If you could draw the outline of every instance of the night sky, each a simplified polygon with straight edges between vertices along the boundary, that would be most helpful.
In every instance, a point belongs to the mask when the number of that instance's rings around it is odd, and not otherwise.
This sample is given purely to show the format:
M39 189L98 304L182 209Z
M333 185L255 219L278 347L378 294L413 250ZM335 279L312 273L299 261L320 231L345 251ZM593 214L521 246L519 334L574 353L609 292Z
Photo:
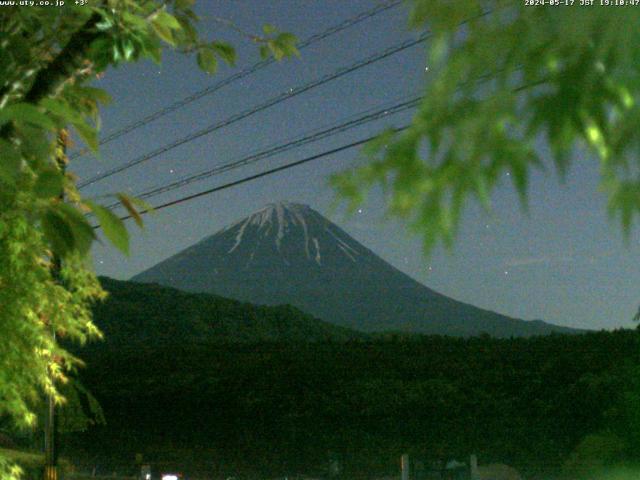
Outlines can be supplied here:
M309 204L387 261L429 287L458 300L519 318L544 320L563 325L595 329L628 327L640 301L640 247L636 233L625 243L618 224L607 219L605 198L598 190L598 164L590 155L578 151L573 168L563 184L552 171L535 174L531 180L529 213L523 213L507 175L494 197L492 216L470 203L453 252L437 250L429 257L423 256L420 238L412 235L398 221L385 218L383 196L375 190L363 208L350 218L335 204L335 195L326 182L331 173L365 161L356 148L149 215L144 232L132 227L132 254L127 258L111 247L97 246L94 252L97 273L124 280L271 202L284 200ZM86 195L111 204L103 195L119 191L139 193L287 141L370 110L390 106L420 93L428 76L424 45L419 45L276 105L231 126L200 138L84 189ZM234 43L238 51L238 63L234 68L223 65L213 78L196 68L195 59L167 53L161 68L148 61L111 70L97 83L115 98L103 112L103 136L221 80L258 60L258 48L246 38L215 21L214 16L229 19L245 31L260 33L262 24L271 23L304 39L378 4L370 0L218 0L199 0L197 9L202 17L202 34ZM407 11L404 5L385 12L303 50L301 58L273 64L148 125L103 146L101 159L85 157L72 161L72 169L83 180L252 107L273 97L419 34L407 30ZM372 135L389 126L406 124L412 115L407 111L267 159L150 199L154 205L219 185Z

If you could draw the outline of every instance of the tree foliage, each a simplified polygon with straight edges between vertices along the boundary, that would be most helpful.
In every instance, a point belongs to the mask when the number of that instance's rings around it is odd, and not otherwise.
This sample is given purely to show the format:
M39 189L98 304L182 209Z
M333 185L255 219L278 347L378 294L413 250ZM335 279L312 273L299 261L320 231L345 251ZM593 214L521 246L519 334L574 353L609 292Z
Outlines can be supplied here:
M492 191L508 174L525 207L528 181L532 170L553 165L561 176L565 174L573 161L598 161L611 215L617 217L628 235L634 217L640 210L640 180L638 162L640 139L640 46L640 9L633 5L581 6L579 0L568 2L572 5L532 6L527 2L464 0L412 0L411 26L431 30L427 57L428 79L423 100L409 128L385 133L369 146L370 161L361 167L338 174L332 180L339 194L354 207L362 202L371 186L381 185L388 196L390 213L406 218L423 236L427 251L437 243L452 244L466 199L474 198L489 210ZM574 155L580 145L591 152L583 158ZM546 144L550 151L550 160L538 145Z
M66 147L70 141L65 132L69 129L91 149L96 151L98 146L99 108L110 100L105 92L89 84L110 67L147 58L160 63L163 48L167 46L196 57L199 65L205 72L214 73L219 59L232 64L235 59L234 48L224 42L205 40L198 36L192 0L153 1L106 0L80 6L2 8L0 14L0 222L0 416L12 418L18 425L26 426L35 423L34 406L43 391L53 396L59 404L64 400L58 387L67 381L68 373L81 362L61 346L52 335L81 342L101 336L91 319L90 304L105 295L92 270L88 253L97 236L86 215L92 213L99 222L107 238L124 253L128 251L128 234L121 221L107 209L81 195L76 186L76 177L64 169ZM268 54L281 58L297 53L293 36L269 27L263 35L252 39L268 48ZM122 205L138 220L136 200L119 194ZM0 477L5 478L15 474L7 462L0 460Z
M265 310L243 337L230 335L211 341L221 316L203 311L201 318L181 317L175 342L165 342L161 325L144 340L123 333L108 336L85 353L90 364L80 375L103 405L107 424L81 434L78 444L106 463L130 465L132 451L140 451L152 462L189 458L184 467L185 474L214 476L213 468L222 477L231 474L270 478L296 474L325 476L329 451L340 453L347 478L371 478L397 474L399 454L409 452L415 460L434 461L463 460L475 452L483 465L494 462L512 464L527 478L556 478L565 463L567 472L595 462L605 468L632 464L640 461L636 386L629 384L631 366L638 363L639 332L628 330L506 339L486 337L457 338L403 334L326 341L310 335L308 343L295 336L266 337L260 327L267 319ZM145 321L145 312L136 306L135 295L157 294L150 285L131 294L123 281L117 283L106 308L101 304L95 318L107 333L124 313L133 321ZM591 436L617 439L613 452L587 450ZM190 326L210 325L211 335L184 335ZM69 447L66 455L75 459L75 450ZM211 457L225 460L212 464Z

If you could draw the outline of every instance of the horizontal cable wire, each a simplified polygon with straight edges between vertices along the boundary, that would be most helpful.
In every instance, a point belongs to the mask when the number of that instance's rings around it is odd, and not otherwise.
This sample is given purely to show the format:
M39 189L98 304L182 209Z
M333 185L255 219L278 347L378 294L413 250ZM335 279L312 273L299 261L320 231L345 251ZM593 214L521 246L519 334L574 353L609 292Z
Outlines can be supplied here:
M328 156L360 146L378 137L378 134L376 134L311 156L277 167L252 175L215 187L170 201L156 206L150 209L140 211L139 214L145 214L151 211L157 211L189 201L220 191L283 171L304 164L321 159ZM409 128L409 124L393 130L399 132ZM119 218L125 220L132 218L131 214ZM94 230L101 227L98 225L94 225Z
M191 184L240 167L252 164L269 157L336 135L357 127L416 107L422 98L420 95L404 102L370 111L355 118L331 127L305 135L300 138L286 142L249 155L235 161L227 163L199 173L185 177L165 185L153 188L135 195L141 199L147 199ZM112 209L119 206L120 202L114 202L106 207Z
M83 188L135 166L148 161L160 155L199 138L231 125L282 102L300 95L313 89L337 79L424 42L432 34L423 32L418 38L407 40L352 64L344 67L298 87L290 89L258 105L234 115L228 118L185 136L170 143L138 157L126 163L94 176L83 182L79 182L79 188Z
M161 109L135 122L129 124L100 139L99 145L104 145L177 110L206 96L214 93L226 86L246 77L273 63L274 59L270 58L258 62L216 83L196 92ZM385 2L333 26L322 32L313 35L298 44L297 48L301 50L335 34L352 27L361 22L393 8L401 4L403 0L394 0L389 2ZM89 152L85 149L73 154L68 157L73 160Z

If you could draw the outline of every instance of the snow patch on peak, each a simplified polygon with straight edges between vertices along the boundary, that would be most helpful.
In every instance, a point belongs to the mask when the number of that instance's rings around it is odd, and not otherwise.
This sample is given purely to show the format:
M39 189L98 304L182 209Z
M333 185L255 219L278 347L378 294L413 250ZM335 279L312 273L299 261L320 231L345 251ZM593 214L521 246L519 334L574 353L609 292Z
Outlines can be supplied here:
M356 263L356 259L355 258L343 244L338 244L338 246L352 262Z
M282 204L275 204L275 213L277 217L278 232L277 233L275 242L277 247L278 251L280 250L281 242L284 236L284 229L286 225L285 220L284 209ZM273 214L273 209L271 212L271 217Z
M313 240L314 245L316 250L315 260L317 264L321 266L321 260L320 249L318 239L314 237Z
M257 226L259 230L266 228L265 236L269 233L272 227L276 229L275 242L276 246L279 251L285 235L290 225L300 226L303 229L305 238L305 249L308 258L310 258L308 232L308 227L304 215L312 209L306 205L288 202L277 202L269 204L249 217L250 224Z
M250 219L247 219L241 226L235 238L235 242L233 246L227 251L227 254L232 253L240 244L242 240L244 232L247 226L250 222Z
M265 207L264 207L253 214L252 217L257 215L261 216L272 217L274 213L282 215L286 213L294 213L303 214L311 210L311 209L308 205L284 201L267 204Z
M308 259L310 258L309 245L309 233L307 224L303 215L296 211L292 211L292 218L294 225L296 222L296 220L303 229L304 237L305 252Z
M349 258L354 262L356 262L355 256L361 255L358 251L349 245L334 232L329 228L325 228L325 231L331 235L337 242L339 247L345 254Z
M227 254L234 252L247 237L247 226L252 231L257 233L257 238L274 242L278 252L280 252L285 238L289 232L295 230L297 235L301 234L306 258L320 265L322 264L319 241L317 235L318 228L327 229L327 221L318 221L325 219L307 205L297 203L285 202L275 202L267 205L246 218L235 223L223 230L227 231L233 229L235 236L233 244L228 250ZM350 258L358 254L357 250L350 246L335 233L327 230L342 247Z
M286 201L281 201L275 202L269 204L264 208L274 208L279 207L285 210L299 211L302 210L309 210L310 208L308 205L304 204Z

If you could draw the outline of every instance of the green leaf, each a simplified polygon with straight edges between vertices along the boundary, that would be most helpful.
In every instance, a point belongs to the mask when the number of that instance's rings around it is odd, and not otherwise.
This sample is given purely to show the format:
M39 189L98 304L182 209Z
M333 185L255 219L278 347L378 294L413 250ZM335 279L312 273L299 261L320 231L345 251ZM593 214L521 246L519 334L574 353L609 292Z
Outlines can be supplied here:
M81 117L78 112L69 107L69 105L65 102L57 99L49 98L45 98L39 103L50 112L64 119L66 123L81 120Z
M160 48L154 48L152 49L147 49L146 51L148 55L156 64L160 65L162 61L162 49Z
M57 125L45 114L41 112L38 108L33 105L26 103L17 103L0 110L0 126L1 126L11 121L16 121L25 122L44 129L51 130L55 130Z
M175 46L175 40L171 29L155 21L152 21L151 25L158 37L163 40L170 45Z
M131 196L121 193L117 194L124 196L142 213L157 213L153 206L144 200L140 198Z
M263 60L269 57L271 53L271 52L268 46L266 45L262 45L259 50L261 58Z
M96 28L101 31L106 31L111 29L114 25L113 19L111 17L111 12L104 9L99 9L102 19L96 24Z
M113 63L113 58L111 53L113 41L107 37L99 37L90 44L88 55L92 60L95 66L96 72L101 72L105 70L109 64Z
M161 44L157 38L149 36L142 40L142 45L143 51L145 56L149 57L153 62L157 64L161 64L162 56L162 48Z
M430 13L429 4L424 0L418 0L413 3L413 8L410 13L409 20L410 26L414 28L421 27L428 18Z
M89 98L104 105L107 105L112 102L112 98L105 90L98 88L86 86L76 86L75 90L79 95L88 97Z
M112 56L114 64L117 64L121 62L124 57L124 56L119 45L119 42L114 42L112 45Z
M447 55L449 47L449 37L445 35L438 35L435 39L431 41L431 44L429 52L429 62L432 67L436 67L446 60Z
M230 45L224 42L218 42L220 41L211 43L211 47L215 53L229 64L234 66L236 58L236 53L234 48Z
M52 144L50 136L47 131L41 129L30 125L24 125L19 128L19 133L21 140L19 147L22 155L29 163L34 159L38 164L49 158L52 153Z
M207 73L212 74L216 73L217 67L217 59L215 55L212 50L206 47L202 47L204 48L199 49L197 55L197 62L200 68Z
M275 41L271 40L267 42L267 45L270 51L273 55L275 59L279 61L280 60L284 57L285 53L284 52L278 45Z
M384 150L391 141L396 137L397 133L394 129L387 129L375 138L371 140L364 145L362 149L364 154L368 156L373 156L379 153Z
M96 216L105 235L114 246L124 253L128 255L129 251L129 236L123 221L111 211L108 209L91 201L84 201L92 210Z
M147 26L147 21L140 16L124 11L122 14L122 18L125 22L129 23L131 27L135 27L140 30L146 30Z
M99 147L99 143L97 131L94 127L83 121L72 122L74 126L78 133L87 145L93 152L97 152Z
M0 181L3 181L7 183L13 183L20 171L22 160L18 152L15 147L5 140L0 140Z
M279 43L291 45L295 45L297 42L297 37L291 33L287 32L284 32L279 34L276 38L276 39Z
M131 39L125 37L120 43L120 48L125 59L125 60L130 61L134 59L136 54L136 49L135 45Z
M475 183L474 188L480 202L485 211L489 211L491 208L491 200L489 192L488 182L484 172L479 173L475 179Z
M143 228L143 221L138 211L135 207L134 203L135 203L133 198L123 193L119 193L116 195L120 202L125 208L129 213L139 227Z
M64 178L61 172L58 169L52 168L44 171L39 175L35 184L34 189L36 197L45 199L59 196L62 194L64 186Z
M276 34L278 30L277 29L276 27L270 24L265 24L263 27L263 32L267 35L272 35Z
M274 47L280 51L281 57L290 57L294 55L299 56L301 55L296 47L297 37L290 33L280 33L273 41Z
M92 244L96 237L94 229L89 223L86 217L77 209L71 205L66 203L62 203L57 206L59 211L63 214L65 219L71 230L74 243L72 247L84 256L88 253Z
M95 234L94 230L83 215L74 207L65 203L60 203L46 210L42 217L41 222L43 231L54 253L64 257L77 250L82 256L87 254L95 238Z
M161 11L154 19L154 24L162 25L162 26L167 28L171 30L180 30L182 27L178 21L174 16L170 14L165 11Z
M41 219L41 223L44 234L54 253L64 257L73 251L75 243L73 233L70 226L62 215L57 211L53 209L48 209Z
M365 198L365 193L363 188L359 188L357 174L352 169L332 175L329 179L329 183L341 197L345 198L348 202L348 208L351 213L355 212L356 208L364 202Z
M194 5L195 1L196 0L176 0L175 2L175 6L177 9L181 9L183 10L189 8L190 8Z

